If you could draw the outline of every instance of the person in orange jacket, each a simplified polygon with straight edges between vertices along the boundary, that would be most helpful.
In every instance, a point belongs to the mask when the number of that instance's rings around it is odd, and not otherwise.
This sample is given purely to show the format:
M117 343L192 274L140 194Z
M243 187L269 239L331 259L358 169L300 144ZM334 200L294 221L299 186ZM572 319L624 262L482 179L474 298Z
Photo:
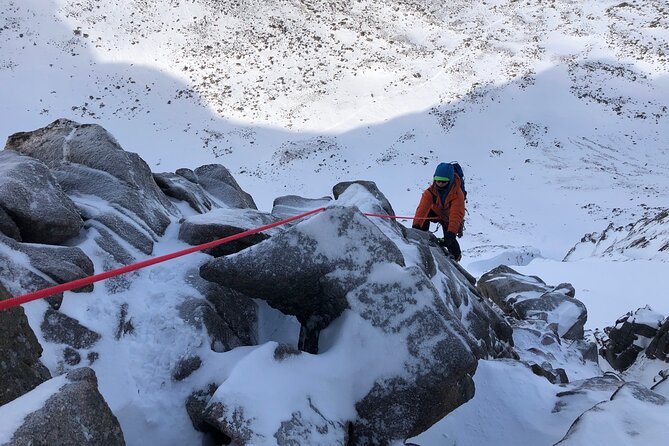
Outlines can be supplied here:
M435 171L432 185L423 192L418 206L416 210L412 226L414 228L425 231L429 230L430 220L442 224L444 235L443 246L447 248L449 252L458 262L461 258L461 249L456 237L461 234L465 213L465 196L461 188L462 179L457 174L452 164L448 163L440 163Z

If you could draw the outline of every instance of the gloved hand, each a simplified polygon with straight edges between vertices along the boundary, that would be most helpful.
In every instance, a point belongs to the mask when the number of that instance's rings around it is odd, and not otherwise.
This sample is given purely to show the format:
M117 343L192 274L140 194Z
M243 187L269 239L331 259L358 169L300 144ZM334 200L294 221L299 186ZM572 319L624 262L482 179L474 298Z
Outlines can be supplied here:
M449 252L454 258L457 262L460 260L462 255L460 246L456 238L456 233L450 232L445 232L444 237L443 246L447 248Z

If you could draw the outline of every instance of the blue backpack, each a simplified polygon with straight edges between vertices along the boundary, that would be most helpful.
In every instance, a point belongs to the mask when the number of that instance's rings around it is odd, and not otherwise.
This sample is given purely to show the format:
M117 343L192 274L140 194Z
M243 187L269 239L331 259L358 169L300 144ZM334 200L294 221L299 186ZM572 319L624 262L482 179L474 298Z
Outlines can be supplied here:
M461 167L457 161L452 161L450 164L452 165L456 174L460 177L461 183L461 189L464 195L466 201L467 197L467 192L465 186L465 179L462 167Z

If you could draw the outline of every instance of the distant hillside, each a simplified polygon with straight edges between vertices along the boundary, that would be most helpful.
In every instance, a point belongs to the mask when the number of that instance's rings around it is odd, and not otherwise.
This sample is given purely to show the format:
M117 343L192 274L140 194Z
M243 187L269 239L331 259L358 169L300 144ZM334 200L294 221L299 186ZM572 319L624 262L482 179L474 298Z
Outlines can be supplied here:
M265 210L271 207L271 197L285 193L314 197L328 195L330 184L369 177L391 196L399 214L411 213L437 162L459 160L465 169L471 194L466 245L533 245L545 255L560 259L586 233L636 220L646 207L662 207L669 192L669 141L668 12L665 2L574 1L436 1L262 1L162 0L156 1L31 0L6 2L0 13L0 92L0 137L43 126L59 118L99 124L110 130L124 147L141 154L155 172L216 162L226 165Z

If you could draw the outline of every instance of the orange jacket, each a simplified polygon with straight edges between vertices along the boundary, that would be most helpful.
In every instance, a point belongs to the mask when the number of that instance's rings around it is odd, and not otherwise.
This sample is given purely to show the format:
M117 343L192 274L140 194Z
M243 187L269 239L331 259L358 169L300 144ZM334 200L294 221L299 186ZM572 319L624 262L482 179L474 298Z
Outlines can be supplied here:
M446 230L457 234L461 227L465 214L465 198L461 188L461 184L459 176L455 175L454 182L442 206L435 182L423 192L413 220L413 227L421 227L425 222L424 218L428 217L431 209L438 217L434 217L429 221L436 221L442 224Z

